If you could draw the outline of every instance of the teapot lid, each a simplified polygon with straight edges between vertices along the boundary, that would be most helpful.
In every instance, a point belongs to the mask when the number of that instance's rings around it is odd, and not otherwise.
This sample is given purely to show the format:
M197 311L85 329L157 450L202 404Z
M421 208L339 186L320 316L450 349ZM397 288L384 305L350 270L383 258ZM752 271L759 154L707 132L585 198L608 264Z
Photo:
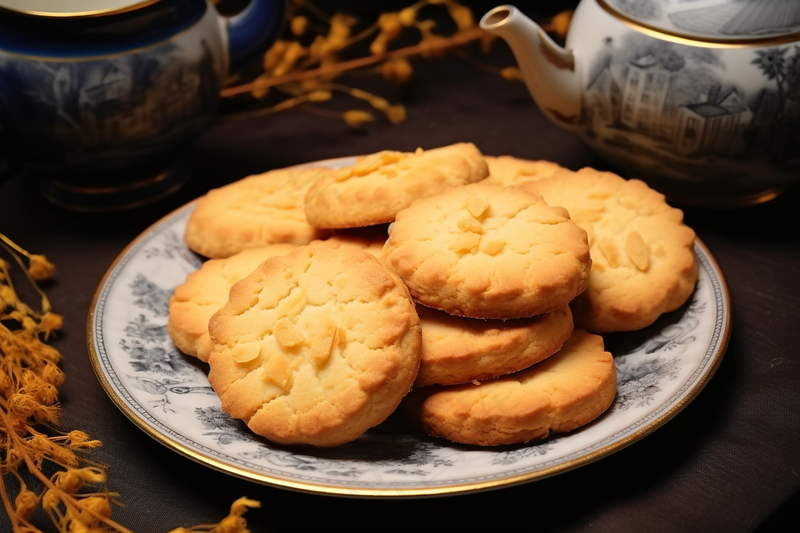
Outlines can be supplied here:
M67 17L87 17L105 15L135 10L153 4L159 0L72 0L68 1L62 0L0 0L0 9L33 16L66 18Z
M795 40L800 39L800 1L792 0L596 0L600 5L613 15L643 29L671 35L680 39L722 44L732 44L756 41Z

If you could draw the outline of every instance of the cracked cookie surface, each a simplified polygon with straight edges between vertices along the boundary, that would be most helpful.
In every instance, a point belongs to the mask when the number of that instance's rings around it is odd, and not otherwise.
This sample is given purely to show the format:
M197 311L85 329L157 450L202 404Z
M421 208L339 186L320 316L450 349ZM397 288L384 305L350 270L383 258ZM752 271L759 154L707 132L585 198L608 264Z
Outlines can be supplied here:
M223 410L235 418L243 419L254 433L281 444L308 444L320 447L336 446L354 440L390 415L410 389L418 370L421 334L417 313L403 283L372 255L354 248L323 242L299 247L287 255L269 259L231 289L229 302L212 317L209 326L213 347L209 362L209 382L221 399Z
M270 257L287 254L297 246L285 243L246 249L228 258L212 259L207 261L197 270L189 274L185 282L177 287L169 302L169 314L167 330L174 345L184 353L198 358L206 363L210 354L212 345L208 329L209 320L227 301L231 287L238 281L254 271L259 264Z
M324 238L328 233L311 226L306 219L303 199L311 183L319 177L333 171L327 167L305 167L281 169L251 176L210 191L199 199L195 208L188 219L184 239L190 249L208 258L225 258L247 248L279 243L307 244L312 240Z
M543 314L565 306L586 287L591 264L586 232L571 221L565 208L548 206L540 196L514 187L506 188L480 183L450 189L444 193L415 201L410 207L399 212L384 246L382 258L385 264L404 280L416 302L451 314L476 318L522 318Z
M450 187L480 181L488 175L488 169L480 151L471 143L458 143L453 145L427 150L418 149L415 153L384 151L362 157L352 166L344 167L322 176L312 184L305 198L305 211L308 220L314 227L332 229L353 228L380 224L393 221L398 211L408 206L417 198L436 194Z
M522 443L547 437L552 433L565 433L589 423L610 407L616 395L616 370L612 355L605 351L602 337L576 329L558 353L520 372L484 382L446 387L436 386L415 389L404 402L404 408L427 433L463 444L489 446Z
M521 188L541 194L549 204L566 207L574 221L587 232L593 262L587 290L571 304L576 326L596 333L637 330L652 324L661 314L677 309L692 295L698 275L698 267L694 249L695 232L684 224L682 211L667 205L664 196L637 179L626 180L612 173L586 168L575 172L563 170L548 179L525 183Z

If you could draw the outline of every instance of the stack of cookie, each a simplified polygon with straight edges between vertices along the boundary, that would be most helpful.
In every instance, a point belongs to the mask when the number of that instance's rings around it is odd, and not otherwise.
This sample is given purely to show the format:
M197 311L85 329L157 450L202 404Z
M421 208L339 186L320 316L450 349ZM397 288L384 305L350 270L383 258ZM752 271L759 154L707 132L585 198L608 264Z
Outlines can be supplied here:
M254 432L278 443L334 446L354 439L392 413L401 402L425 431L457 442L481 445L512 444L571 430L592 421L612 404L616 389L615 363L596 333L640 327L682 304L691 292L697 275L692 246L694 235L655 191L587 169L575 174L552 163L485 157L469 142L416 153L379 152L343 168L283 169L240 181L201 197L186 229L188 247L210 259L175 292L170 304L169 332L178 348L209 363L209 380L230 415L245 420ZM601 296L623 300L607 287L624 283L626 287L657 285L638 307L626 301L620 310L600 304ZM674 236L664 240L654 219L675 225L664 230ZM678 283L661 280L668 269L678 269Z

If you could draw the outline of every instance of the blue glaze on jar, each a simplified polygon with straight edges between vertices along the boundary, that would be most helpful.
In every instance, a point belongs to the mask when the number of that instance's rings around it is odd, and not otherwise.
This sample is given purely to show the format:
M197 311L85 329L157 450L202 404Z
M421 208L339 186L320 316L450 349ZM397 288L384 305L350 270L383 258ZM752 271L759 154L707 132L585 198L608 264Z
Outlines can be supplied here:
M164 177L185 153L216 111L220 88L234 60L238 68L264 51L273 40L284 17L284 3L273 0L251 0L250 12L240 14L240 27L257 42L245 40L237 50L230 49L227 22L207 0L162 0L135 10L94 17L66 18L35 17L0 10L0 150L50 183L65 184L60 189L96 191L106 188L138 188L145 182L157 181L164 187Z

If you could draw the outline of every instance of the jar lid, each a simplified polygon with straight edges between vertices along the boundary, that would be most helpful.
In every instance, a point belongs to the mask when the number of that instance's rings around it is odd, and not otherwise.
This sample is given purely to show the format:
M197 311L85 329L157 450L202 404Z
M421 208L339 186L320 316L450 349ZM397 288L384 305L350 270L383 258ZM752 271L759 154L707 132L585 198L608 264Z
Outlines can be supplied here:
M797 39L800 32L800 2L796 0L699 0L672 2L660 0L596 0L600 5L615 16L640 27L684 39L724 44L776 40L785 41Z
M106 15L134 10L153 4L159 0L72 0L68 1L62 0L0 0L0 8L10 11L27 15L43 17L57 17L61 18L72 17L86 17Z

